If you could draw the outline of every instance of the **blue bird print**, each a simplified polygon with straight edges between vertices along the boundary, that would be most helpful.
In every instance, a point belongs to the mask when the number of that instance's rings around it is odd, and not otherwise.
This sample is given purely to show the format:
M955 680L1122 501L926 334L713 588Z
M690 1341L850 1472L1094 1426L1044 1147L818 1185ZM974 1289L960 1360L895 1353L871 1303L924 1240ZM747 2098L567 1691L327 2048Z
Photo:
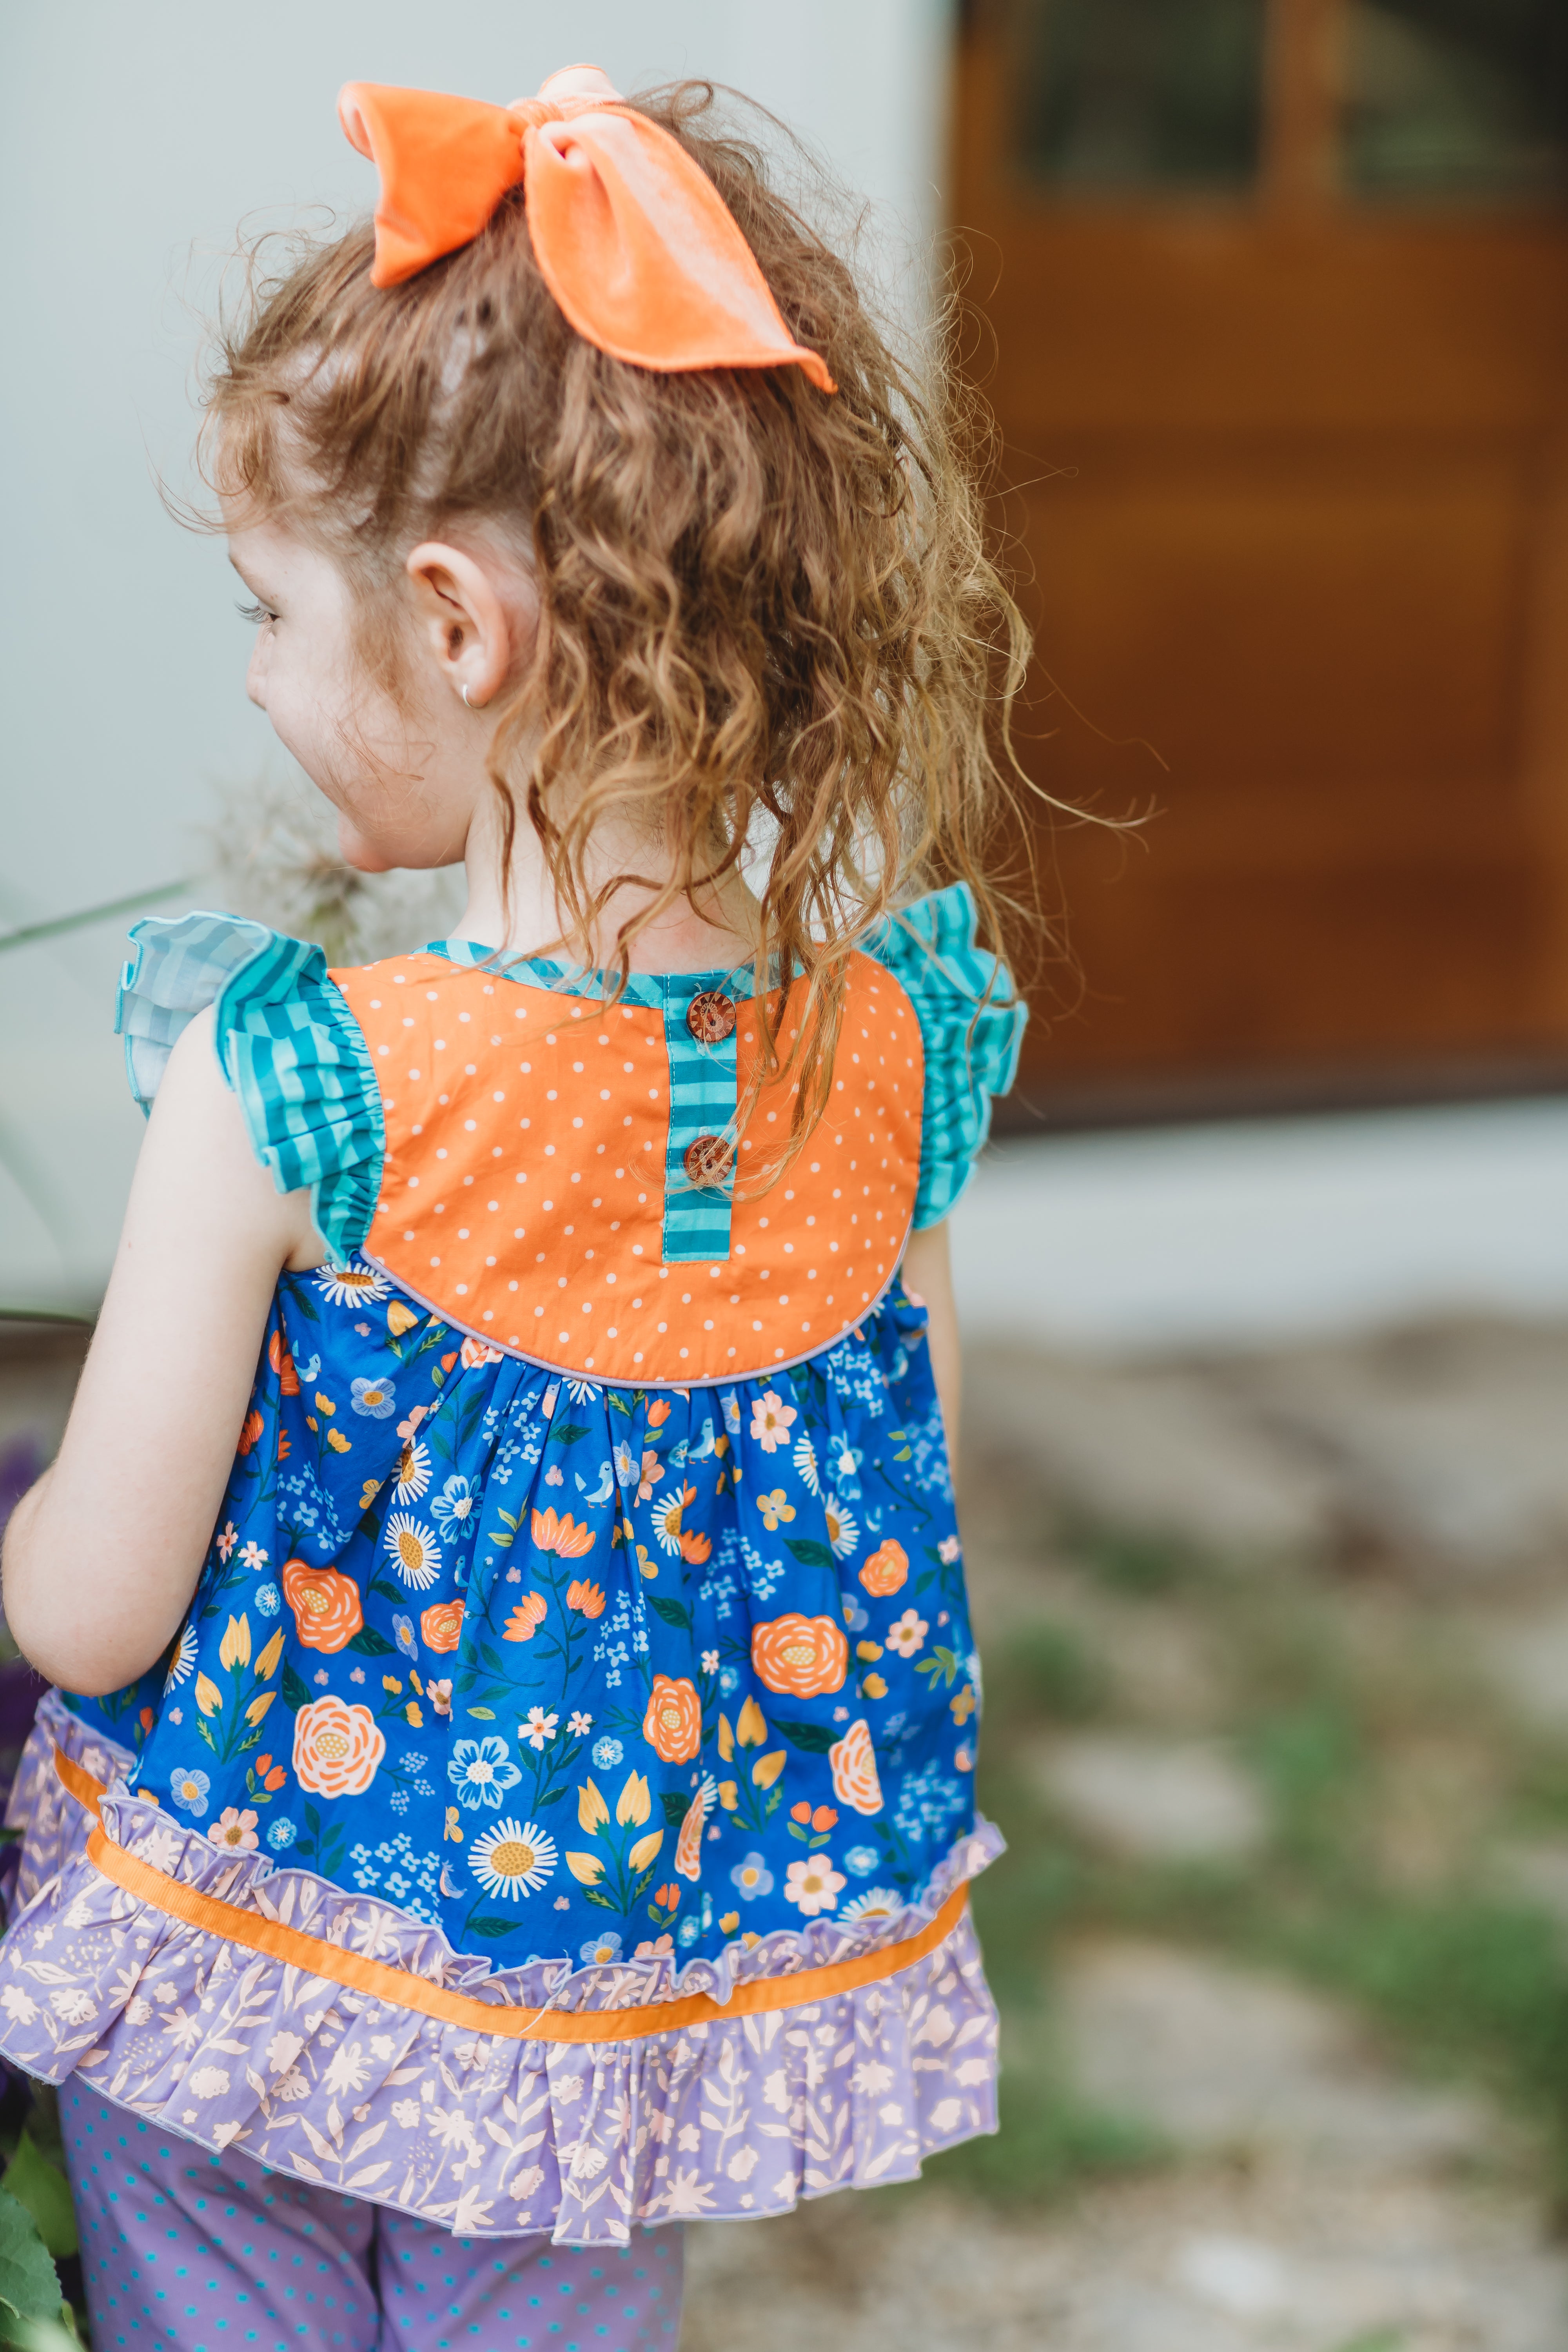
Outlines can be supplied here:
M609 1500L614 1489L614 1474L612 1465L607 1459L602 1465L598 1483L592 1493L587 1491L586 1482L580 1473L574 1473L576 1486L588 1505L601 1505Z
M690 1449L687 1458L690 1463L705 1459L714 1454L715 1441L711 1416L705 1416L700 1440Z

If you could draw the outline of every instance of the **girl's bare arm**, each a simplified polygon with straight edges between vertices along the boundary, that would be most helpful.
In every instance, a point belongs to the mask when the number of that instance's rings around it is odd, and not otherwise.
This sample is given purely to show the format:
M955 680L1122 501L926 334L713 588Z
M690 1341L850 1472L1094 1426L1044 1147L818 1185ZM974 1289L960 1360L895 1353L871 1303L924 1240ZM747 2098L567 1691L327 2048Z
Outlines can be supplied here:
M956 1473L959 1435L962 1379L960 1336L952 1281L948 1225L945 1222L912 1234L905 1253L903 1266L907 1285L927 1306L929 1339L933 1375L942 1412L949 1455Z
M176 1631L197 1580L236 1452L275 1282L285 1263L310 1264L321 1258L303 1192L280 1197L252 1150L239 1105L216 1066L210 1013L195 1019L175 1047L148 1126L110 1282L58 1460L15 1509L3 1552L5 1618L26 1656L54 1683L89 1696L120 1688L153 1665Z

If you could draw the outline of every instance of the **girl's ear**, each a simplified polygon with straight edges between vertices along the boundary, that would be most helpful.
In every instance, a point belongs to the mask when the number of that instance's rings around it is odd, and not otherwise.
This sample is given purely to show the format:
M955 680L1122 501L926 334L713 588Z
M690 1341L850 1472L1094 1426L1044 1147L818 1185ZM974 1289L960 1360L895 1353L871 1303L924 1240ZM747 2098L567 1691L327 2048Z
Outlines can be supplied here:
M479 710L499 692L532 628L531 599L525 596L522 583L480 556L441 542L425 542L406 558L405 571L412 588L420 631L440 675L470 709Z

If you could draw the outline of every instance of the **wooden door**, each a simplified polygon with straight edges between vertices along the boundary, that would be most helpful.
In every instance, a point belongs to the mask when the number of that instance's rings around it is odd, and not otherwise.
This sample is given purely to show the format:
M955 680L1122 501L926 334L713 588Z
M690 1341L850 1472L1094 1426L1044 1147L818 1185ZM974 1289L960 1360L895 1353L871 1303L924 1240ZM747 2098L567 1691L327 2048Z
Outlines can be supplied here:
M1047 1117L1370 1097L1536 1082L1568 1073L1568 145L1563 0L975 0L959 39L953 185L981 381L1004 437L1002 519L1016 539L1039 647L1020 751L1031 776L1054 795L1107 816L1154 807L1139 833L1045 824L1078 977L1056 971L1032 1028L1022 1099Z

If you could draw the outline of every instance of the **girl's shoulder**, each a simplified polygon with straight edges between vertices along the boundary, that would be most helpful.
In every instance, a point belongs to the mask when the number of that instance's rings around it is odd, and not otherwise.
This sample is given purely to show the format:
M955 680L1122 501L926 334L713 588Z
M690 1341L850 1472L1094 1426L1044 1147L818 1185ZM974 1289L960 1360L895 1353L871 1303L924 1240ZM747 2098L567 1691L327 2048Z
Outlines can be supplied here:
M177 1039L198 1013L214 1008L214 1046L225 1078L239 1098L253 1147L281 1192L309 1189L318 1230L333 1262L344 1264L364 1237L375 1205L384 1135L381 1093L364 1038L321 947L278 933L258 921L200 909L174 919L145 919L132 929L132 951L120 982L115 1027L124 1041L127 1075L133 1098L149 1111Z

